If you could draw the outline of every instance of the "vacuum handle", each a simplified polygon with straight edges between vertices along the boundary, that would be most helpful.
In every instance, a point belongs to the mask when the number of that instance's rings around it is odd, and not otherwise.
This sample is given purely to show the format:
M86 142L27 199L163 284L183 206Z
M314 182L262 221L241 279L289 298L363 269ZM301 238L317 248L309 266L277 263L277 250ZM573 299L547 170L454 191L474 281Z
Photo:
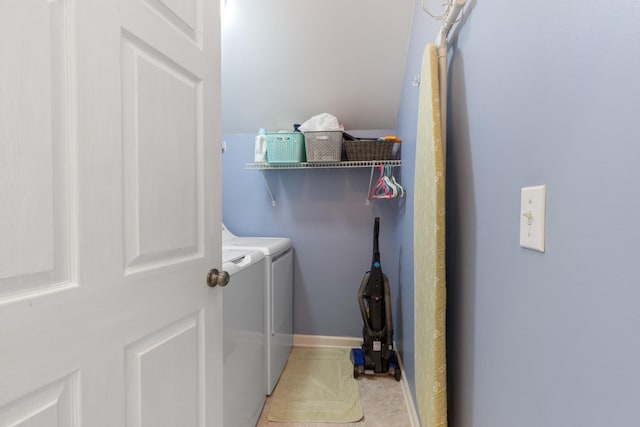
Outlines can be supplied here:
M373 245L373 249L374 255L379 252L378 238L379 234L379 217L375 217L374 228Z

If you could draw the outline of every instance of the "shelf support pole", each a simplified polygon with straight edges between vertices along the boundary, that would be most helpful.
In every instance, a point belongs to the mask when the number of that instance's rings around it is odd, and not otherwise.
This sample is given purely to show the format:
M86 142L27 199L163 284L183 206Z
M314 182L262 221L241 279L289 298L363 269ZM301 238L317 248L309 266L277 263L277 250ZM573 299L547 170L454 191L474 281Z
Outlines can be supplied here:
M264 170L260 170L265 186L271 199L271 203L274 208L276 205L276 201L271 190L267 178L266 180L265 172Z

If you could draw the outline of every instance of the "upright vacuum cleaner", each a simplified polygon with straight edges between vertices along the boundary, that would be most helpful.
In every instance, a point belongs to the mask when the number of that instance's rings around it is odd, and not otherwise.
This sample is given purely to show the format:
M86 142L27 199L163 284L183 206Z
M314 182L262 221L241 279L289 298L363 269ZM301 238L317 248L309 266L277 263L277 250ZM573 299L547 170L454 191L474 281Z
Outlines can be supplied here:
M361 374L378 375L393 375L398 382L401 378L401 374L393 347L393 330L389 282L387 276L382 272L378 240L379 236L379 217L375 217L374 227L373 248L373 256L371 268L363 277L358 294L358 300L363 322L363 344L361 349L355 348L351 350L351 358L354 364L354 378L358 378Z

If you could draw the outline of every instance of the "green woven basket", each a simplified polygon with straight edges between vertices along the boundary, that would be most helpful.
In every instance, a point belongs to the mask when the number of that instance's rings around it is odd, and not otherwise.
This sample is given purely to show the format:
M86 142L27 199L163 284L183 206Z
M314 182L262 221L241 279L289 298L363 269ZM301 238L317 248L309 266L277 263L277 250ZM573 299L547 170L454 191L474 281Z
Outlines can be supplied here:
M267 155L267 163L296 163L305 162L305 146L303 133L299 132L293 132L291 133L269 133L266 135Z

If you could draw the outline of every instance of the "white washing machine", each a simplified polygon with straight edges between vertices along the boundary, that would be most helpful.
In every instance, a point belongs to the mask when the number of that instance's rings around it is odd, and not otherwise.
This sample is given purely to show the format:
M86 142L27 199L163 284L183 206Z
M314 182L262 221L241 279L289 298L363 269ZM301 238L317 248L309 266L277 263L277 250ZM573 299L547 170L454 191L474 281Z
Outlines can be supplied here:
M264 383L266 372L265 357L266 341L264 324L265 308L265 256L260 250L222 249L223 270L230 274L229 284L222 289L223 307L223 412L224 426L235 427L255 427L265 402Z
M266 259L265 277L266 281L265 293L266 297L265 312L266 356L266 394L270 395L278 381L286 363L293 344L293 251L290 238L244 237L238 237L230 233L223 224L222 237L224 248L261 250Z

